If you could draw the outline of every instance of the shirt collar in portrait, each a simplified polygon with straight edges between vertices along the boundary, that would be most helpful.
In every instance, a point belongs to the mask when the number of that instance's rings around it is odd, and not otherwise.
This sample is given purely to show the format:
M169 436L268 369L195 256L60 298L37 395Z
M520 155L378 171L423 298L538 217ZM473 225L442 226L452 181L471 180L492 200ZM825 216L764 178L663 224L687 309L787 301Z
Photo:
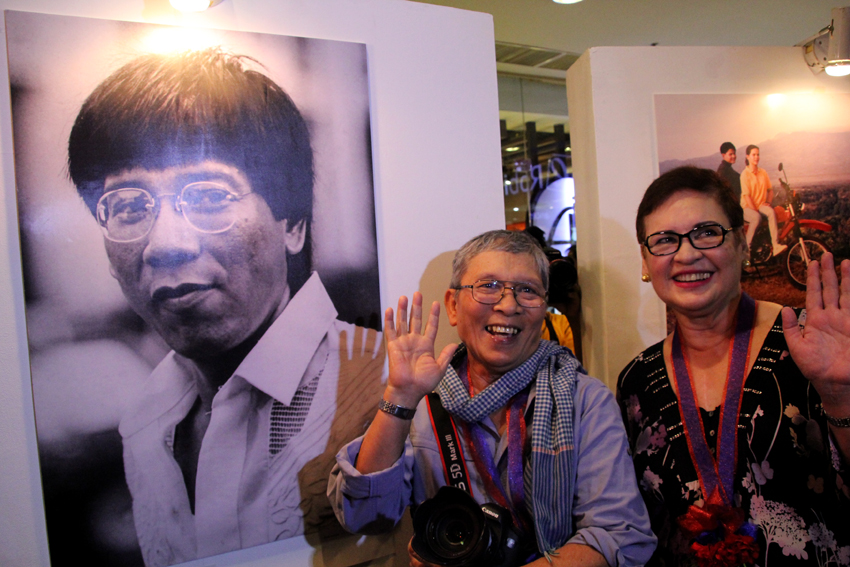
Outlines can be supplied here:
M284 310L236 370L234 374L241 377L258 389L281 402L288 405L300 385L309 364L314 357L316 346L322 341L330 325L337 317L337 312L318 275L315 271L308 280L291 299Z

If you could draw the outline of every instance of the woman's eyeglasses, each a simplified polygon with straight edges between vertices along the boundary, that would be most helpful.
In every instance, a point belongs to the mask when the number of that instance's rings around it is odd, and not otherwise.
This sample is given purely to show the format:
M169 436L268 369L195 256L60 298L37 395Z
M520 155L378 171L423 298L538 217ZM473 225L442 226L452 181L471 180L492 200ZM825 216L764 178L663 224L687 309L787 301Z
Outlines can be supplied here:
M645 238L643 244L652 255L661 256L674 254L680 249L682 240L687 237L694 249L709 249L719 247L724 243L726 234L738 227L724 228L721 224L712 223L695 227L687 233L682 234L671 231L663 231L651 234Z

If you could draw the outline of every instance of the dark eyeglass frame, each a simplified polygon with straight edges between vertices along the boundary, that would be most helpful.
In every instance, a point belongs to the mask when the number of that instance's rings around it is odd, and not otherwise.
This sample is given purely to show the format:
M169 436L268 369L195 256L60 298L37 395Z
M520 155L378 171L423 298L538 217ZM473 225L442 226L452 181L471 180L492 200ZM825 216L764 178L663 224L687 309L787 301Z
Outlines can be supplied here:
M509 290L513 293L515 301L519 305L526 308L538 308L546 305L547 294L540 295L528 282L522 282L507 280L482 279L476 281L472 284L459 286L454 288L455 290L470 289L473 299L479 303L486 305L497 305L504 297L506 291ZM496 301L492 302L481 301L476 295L475 290L480 288L480 284L493 283L499 284L502 288L501 293ZM536 296L540 298L540 303L535 305L528 305L520 301L519 295L516 289L519 286L526 286L532 289Z
M727 228L718 223L709 223L700 225L683 234L672 231L662 231L651 234L646 237L642 243L649 253L655 256L665 256L677 253L681 247L683 241L686 237L693 248L700 250L712 249L722 246L725 242L726 235L731 232L740 227L736 226ZM649 240L653 237L658 235L675 236L678 238L678 243L675 249L669 252L661 253L653 252L652 248L649 244ZM706 246L698 245L694 240L694 235L700 231L710 227L718 227L722 230L720 242L710 246Z
M157 220L165 198L170 197L174 198L173 207L194 230L206 234L218 234L230 230L236 222L236 217L225 227L212 230L201 228L191 221L184 208L188 204L184 198L184 192L191 187L199 185L210 185L227 193L227 201L231 204L237 204L249 195L253 194L253 190L242 194L234 192L228 185L212 181L200 181L186 184L178 193L165 193L154 195L149 190L138 187L121 187L106 192L99 199L96 208L96 218L105 237L109 240L120 243L133 242L143 239L149 234ZM106 208L105 204L109 196L126 190L137 191L147 195L149 203L145 206L153 213L152 218L145 232L135 237L126 239L118 238L110 234L107 225L108 221L102 210Z

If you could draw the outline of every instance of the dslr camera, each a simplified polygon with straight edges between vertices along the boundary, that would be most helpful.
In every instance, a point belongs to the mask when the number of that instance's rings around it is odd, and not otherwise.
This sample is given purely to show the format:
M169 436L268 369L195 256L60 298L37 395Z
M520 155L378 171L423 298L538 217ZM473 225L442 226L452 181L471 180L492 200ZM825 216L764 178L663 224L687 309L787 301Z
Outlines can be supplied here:
M512 528L511 512L500 506L489 503L480 506L465 490L444 485L435 496L419 505L413 516L414 535L411 548L426 562L449 567L514 567L522 564L523 555L519 537Z

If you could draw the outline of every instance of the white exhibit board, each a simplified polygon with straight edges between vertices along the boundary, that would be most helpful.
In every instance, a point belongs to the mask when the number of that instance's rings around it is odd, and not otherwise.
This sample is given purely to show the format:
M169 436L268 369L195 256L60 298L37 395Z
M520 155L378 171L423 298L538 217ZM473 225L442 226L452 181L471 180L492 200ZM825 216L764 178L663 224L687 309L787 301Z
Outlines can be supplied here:
M504 225L493 21L490 15L397 0L225 0L204 14L180 15L163 0L89 0L83 3L54 0L0 0L0 7L6 10L331 39L365 44L368 58L373 172L382 307L393 306L397 297L421 288L427 301L441 300L449 279L452 253L471 236ZM0 61L0 75L7 86L0 89L0 178L3 184L0 217L0 423L0 563L5 567L49 566L31 389L17 214L6 51ZM369 559L352 550L320 549L301 536L195 562L191 565L349 565ZM440 346L455 339L444 318L439 340Z

